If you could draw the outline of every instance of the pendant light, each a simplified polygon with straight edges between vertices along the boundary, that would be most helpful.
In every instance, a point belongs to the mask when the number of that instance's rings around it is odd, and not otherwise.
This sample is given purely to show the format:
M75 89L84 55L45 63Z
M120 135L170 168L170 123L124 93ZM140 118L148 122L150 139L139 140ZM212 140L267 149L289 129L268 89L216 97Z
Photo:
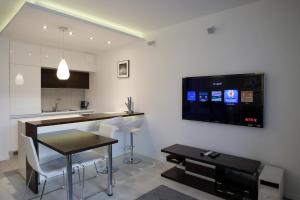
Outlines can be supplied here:
M15 78L15 84L18 85L24 85L24 77L22 73L17 73L16 77Z
M68 80L70 76L70 73L69 68L66 61L64 57L64 42L65 30L66 32L68 28L66 27L59 27L59 30L62 31L62 55L61 60L58 66L56 76L57 74L58 79L63 80Z

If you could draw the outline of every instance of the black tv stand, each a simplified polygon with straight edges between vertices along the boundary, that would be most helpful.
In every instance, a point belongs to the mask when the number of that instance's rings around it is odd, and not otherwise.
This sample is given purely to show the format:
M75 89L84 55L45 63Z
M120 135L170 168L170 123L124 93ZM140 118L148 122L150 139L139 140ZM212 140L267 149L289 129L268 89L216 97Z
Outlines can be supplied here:
M178 182L195 188L214 195L230 200L234 199L239 200L247 199L248 200L257 200L258 193L257 190L258 174L259 176L258 170L261 163L258 161L239 157L225 154L220 154L217 158L212 158L208 156L202 156L201 152L207 151L202 149L178 144L176 144L161 150L163 152L169 154L166 158L168 161L176 164L176 166L162 173L161 176Z

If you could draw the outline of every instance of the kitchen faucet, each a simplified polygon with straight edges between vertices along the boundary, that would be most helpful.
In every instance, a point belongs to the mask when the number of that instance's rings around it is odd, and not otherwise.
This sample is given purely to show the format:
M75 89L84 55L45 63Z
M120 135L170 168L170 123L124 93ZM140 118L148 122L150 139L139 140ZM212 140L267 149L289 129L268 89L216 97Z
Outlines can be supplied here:
M62 99L61 98L57 98L55 102L55 105L53 109L55 112L58 112L58 106Z

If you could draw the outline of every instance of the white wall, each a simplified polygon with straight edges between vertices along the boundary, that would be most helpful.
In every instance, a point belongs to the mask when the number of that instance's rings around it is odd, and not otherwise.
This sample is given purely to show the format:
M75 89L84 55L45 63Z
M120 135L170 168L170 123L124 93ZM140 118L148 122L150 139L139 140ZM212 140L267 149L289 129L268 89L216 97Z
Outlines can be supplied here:
M42 110L51 111L55 106L56 101L57 99L61 99L60 104L59 102L58 109L61 110L70 110L68 109L80 110L80 103L85 100L85 90L83 89L63 88L42 88L41 91L41 100Z
M2 160L6 160L9 158L8 151L8 144L9 130L10 132L9 125L9 72L9 41L5 39L0 37L0 91L0 111L1 109L0 116L0 161Z
M300 73L300 22L300 0L263 0L258 2L229 10L168 28L154 33L148 38L156 40L156 45L152 48L143 43L137 44L117 50L113 50L98 57L98 66L97 73L92 76L92 87L89 94L94 107L99 111L125 110L123 104L127 96L132 96L136 103L135 106L137 111L142 111L146 113L147 123L144 132L136 138L137 151L142 154L161 159L160 149L175 143L190 145L260 160L267 163L280 166L286 169L286 195L295 199L300 199L299 187L300 183L300 139L299 124L300 110L299 104L300 94L299 89L300 81L299 77ZM264 72L266 80L265 107L265 127L263 129L181 120L181 83L182 77L224 74L247 73L251 72ZM129 59L131 63L130 79L116 79L116 61ZM217 28L215 35L207 35L206 28L214 24Z

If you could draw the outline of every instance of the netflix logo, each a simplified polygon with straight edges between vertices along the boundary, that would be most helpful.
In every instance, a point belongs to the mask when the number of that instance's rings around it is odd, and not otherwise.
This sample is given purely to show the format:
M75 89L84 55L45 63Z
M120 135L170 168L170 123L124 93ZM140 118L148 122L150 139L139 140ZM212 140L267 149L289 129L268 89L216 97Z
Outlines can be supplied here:
M257 123L257 118L253 118L249 117L247 118L245 118L245 122L252 123Z

